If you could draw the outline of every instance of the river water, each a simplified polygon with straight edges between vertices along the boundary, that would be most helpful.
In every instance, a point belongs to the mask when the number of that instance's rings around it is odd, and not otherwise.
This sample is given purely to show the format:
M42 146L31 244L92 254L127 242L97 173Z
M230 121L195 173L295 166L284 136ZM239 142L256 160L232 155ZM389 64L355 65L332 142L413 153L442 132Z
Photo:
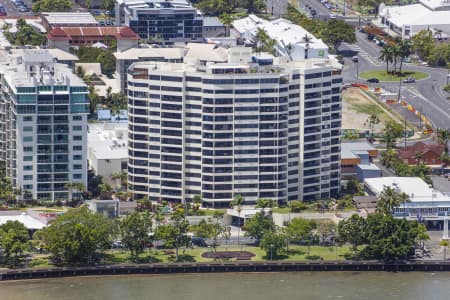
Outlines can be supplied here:
M450 273L421 273L417 272L403 273L373 272L301 272L297 273L257 273L193 274L137 276L77 277L69 278L6 282L0 282L0 300L129 300L242 300L340 299L354 299L371 300L398 299L419 300L450 299Z

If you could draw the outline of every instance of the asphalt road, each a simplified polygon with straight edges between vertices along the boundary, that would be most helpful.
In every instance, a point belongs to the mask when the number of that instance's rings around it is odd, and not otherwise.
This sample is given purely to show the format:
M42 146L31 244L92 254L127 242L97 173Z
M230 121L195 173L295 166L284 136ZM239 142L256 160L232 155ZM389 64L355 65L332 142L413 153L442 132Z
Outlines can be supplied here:
M447 99L450 95L441 89L446 84L447 70L442 68L427 67L411 64L403 64L403 70L408 70L424 72L430 75L428 78L407 84L397 82L382 82L376 85L392 92L397 93L400 88L400 98L405 100L423 113L431 122L433 126L440 128L450 128L450 100ZM384 70L386 67L385 63L378 60L381 48L374 43L368 40L365 34L357 32L357 43L352 45L343 44L340 49L344 51L350 57L346 57L343 72L344 82L353 82L358 81L356 74L371 70ZM357 54L360 60L357 64L352 62L351 56Z
M32 11L31 13L32 1L30 0L23 0L23 1L27 6L30 10L29 12L25 12L23 13L18 11L17 8L14 3L10 0L0 0L0 3L4 6L7 13L7 16L22 16L33 15Z

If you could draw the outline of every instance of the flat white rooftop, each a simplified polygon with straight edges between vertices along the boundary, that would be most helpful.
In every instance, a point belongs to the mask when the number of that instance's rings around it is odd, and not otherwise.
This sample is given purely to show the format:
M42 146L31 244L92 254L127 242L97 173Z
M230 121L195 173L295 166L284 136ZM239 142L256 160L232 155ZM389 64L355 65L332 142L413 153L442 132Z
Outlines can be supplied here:
M50 25L55 24L75 24L73 25L87 24L98 25L98 22L91 13L87 12L43 12L42 14Z
M127 131L127 123L106 122L108 123L95 123L89 124L88 141L89 154L94 155L98 159L124 159L128 158L127 141L128 136Z
M400 192L406 193L410 198L411 202L415 202L450 201L450 197L445 195L440 192L429 187L428 184L418 177L381 177L379 178L373 178L365 179L364 181L367 187L374 193L378 196L384 189L386 187L390 187L396 189Z
M23 213L19 215L1 215L0 218L0 225L2 225L9 221L18 221L24 225L27 229L32 230L39 230L47 226L46 225L46 224L30 216L25 213Z

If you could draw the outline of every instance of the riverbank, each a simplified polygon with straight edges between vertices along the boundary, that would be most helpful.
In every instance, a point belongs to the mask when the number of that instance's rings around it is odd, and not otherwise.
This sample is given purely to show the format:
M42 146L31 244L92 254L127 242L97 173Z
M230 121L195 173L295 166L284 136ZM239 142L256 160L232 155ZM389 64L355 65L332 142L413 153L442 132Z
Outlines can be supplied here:
M233 272L237 273L270 272L304 272L345 271L372 271L405 272L419 271L424 272L435 272L450 271L450 262L444 261L428 261L397 263L389 263L373 261L328 261L306 262L285 262L279 261L257 262L242 262L191 263L142 264L110 265L78 267L59 267L44 269L18 269L14 270L0 271L0 281L36 279L65 277L84 276L123 275L142 274L165 274L196 273L222 273Z

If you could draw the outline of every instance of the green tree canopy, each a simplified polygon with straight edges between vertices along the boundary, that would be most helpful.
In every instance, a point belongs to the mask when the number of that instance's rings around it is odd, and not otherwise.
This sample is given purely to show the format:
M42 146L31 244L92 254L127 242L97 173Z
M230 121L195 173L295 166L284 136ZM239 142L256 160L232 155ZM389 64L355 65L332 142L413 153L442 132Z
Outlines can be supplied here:
M422 30L415 34L412 38L412 48L421 59L427 59L430 54L430 53L433 48L435 43L431 30Z
M258 242L259 242L267 231L269 231L274 230L275 226L270 216L267 216L260 212L257 212L254 216L246 221L246 223L243 228L246 232L245 235L253 238Z
M112 221L102 214L92 213L86 206L80 208L68 210L65 214L59 216L54 220L50 222L49 226L41 230L36 233L36 238L42 241L45 247L52 255L55 259L61 259L63 263L74 264L79 264L92 263L95 253L102 250L109 248L115 231Z
M185 217L184 210L185 209L179 208L171 214L170 223L163 225L158 226L155 230L155 235L156 239L164 240L166 246L170 247L175 248L176 252L176 260L179 261L179 248L183 246L187 246L191 238L187 235L188 231L189 224Z
M150 234L152 230L152 220L149 212L145 213L136 212L127 216L121 221L119 226L121 239L126 248L130 251L131 255L135 257L144 251L145 247L151 242Z
M385 125L385 127L383 131L383 134L384 140L387 146L387 148L391 148L395 146L396 139L400 138L402 136L404 129L402 125L394 121L388 121Z
M312 221L300 218L294 218L288 224L285 229L286 234L289 240L296 243L299 243L306 240L310 238L312 231L315 227L315 223Z
M34 13L43 12L69 12L71 9L73 4L72 1L68 0L37 0L33 1L32 9Z
M405 193L398 192L398 191L388 186L383 189L383 190L378 197L377 204L377 211L383 214L387 214L388 215L392 214L393 210L398 207L403 203L408 202L410 201L408 195Z
M332 47L336 50L343 41L347 43L352 44L356 42L356 38L355 31L354 27L350 25L344 21L335 19L329 19L325 24L325 28L321 33L321 37L325 43Z
M366 233L366 224L365 219L356 214L354 214L349 218L338 223L338 234L340 241L350 243L355 254L359 245L363 244L367 240L365 239Z
M279 251L282 249L285 242L285 236L278 230L272 230L265 232L260 242L260 246L266 253L266 259L270 259L277 258L279 254Z
M9 264L15 266L19 261L19 259L23 252L29 248L29 235L28 231L24 225L18 221L7 221L6 223L0 226L0 248L2 249L5 256L5 261Z
M388 261L405 260L409 259L414 254L414 250L419 231L418 228L418 223L415 221L408 221L405 219L394 219L391 215L378 214L370 214L366 220L367 224L366 236L368 244L360 253L363 258L370 259L376 259Z

